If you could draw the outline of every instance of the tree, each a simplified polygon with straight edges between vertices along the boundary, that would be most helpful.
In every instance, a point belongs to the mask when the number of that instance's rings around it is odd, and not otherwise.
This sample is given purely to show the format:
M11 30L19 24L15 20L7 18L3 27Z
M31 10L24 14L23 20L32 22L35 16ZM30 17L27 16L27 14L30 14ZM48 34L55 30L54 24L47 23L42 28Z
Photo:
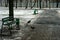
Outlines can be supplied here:
M28 6L28 0L26 0L26 7L25 10Z
M22 7L22 0L20 0L20 7Z
M56 0L57 5L56 6L58 9L59 2L60 1Z
M16 1L16 9L17 7L17 0Z
M39 0L40 7L41 9L41 0Z

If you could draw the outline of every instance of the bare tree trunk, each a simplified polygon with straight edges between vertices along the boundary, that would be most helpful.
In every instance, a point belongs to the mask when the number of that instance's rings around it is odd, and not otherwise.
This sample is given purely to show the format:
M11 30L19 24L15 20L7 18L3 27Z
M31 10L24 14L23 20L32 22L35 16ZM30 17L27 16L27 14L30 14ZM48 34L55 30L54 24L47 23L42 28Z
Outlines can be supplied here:
M41 0L39 1L40 7L41 9Z
M59 2L60 1L56 0L57 5L56 6L58 9Z
M17 7L17 0L16 1L16 9Z

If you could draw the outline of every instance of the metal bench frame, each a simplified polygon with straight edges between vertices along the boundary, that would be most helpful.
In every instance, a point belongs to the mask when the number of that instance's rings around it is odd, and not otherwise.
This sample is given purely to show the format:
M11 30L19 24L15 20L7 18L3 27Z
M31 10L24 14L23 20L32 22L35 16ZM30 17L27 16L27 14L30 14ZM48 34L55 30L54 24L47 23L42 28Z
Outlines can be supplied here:
M20 29L19 26L19 19L18 18L6 17L4 18L2 18L2 22L1 33L2 34L3 29L4 25L7 25L8 27L8 29L10 33L11 36L12 33L11 31L13 27L12 25L14 24L17 25L17 28Z

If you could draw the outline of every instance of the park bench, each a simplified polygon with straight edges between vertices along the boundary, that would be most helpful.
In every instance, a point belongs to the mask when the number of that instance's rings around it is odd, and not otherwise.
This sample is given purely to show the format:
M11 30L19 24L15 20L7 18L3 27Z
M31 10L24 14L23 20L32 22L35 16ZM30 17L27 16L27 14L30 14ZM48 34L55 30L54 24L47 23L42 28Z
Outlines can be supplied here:
M7 29L8 30L10 34L12 34L11 29L12 31L15 26L17 28L15 29L20 29L19 26L19 19L18 18L6 17L4 18L2 18L2 22L1 33L2 35L3 30L6 31L3 29ZM5 27L6 25L6 28Z

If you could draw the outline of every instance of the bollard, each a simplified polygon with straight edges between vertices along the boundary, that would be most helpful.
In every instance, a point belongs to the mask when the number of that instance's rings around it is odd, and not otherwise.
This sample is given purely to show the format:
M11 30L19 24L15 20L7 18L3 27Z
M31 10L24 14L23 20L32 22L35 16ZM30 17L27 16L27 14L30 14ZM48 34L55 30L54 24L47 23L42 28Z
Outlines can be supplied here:
M20 30L19 21L19 19L17 17L16 20L17 30Z

